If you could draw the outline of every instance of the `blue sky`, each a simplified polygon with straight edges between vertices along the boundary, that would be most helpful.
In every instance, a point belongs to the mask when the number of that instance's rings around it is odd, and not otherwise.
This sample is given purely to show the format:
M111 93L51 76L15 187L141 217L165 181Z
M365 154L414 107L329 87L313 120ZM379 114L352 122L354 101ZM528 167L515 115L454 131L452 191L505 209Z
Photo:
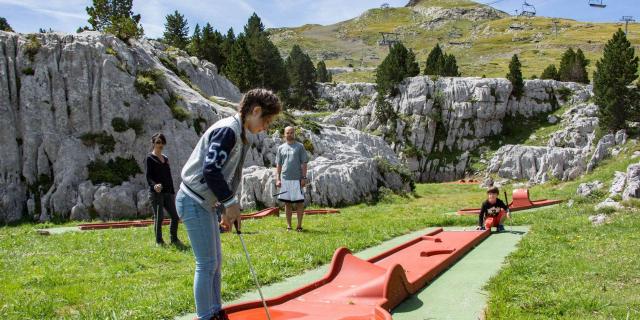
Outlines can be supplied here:
M409 0L387 0L379 1L357 0L192 0L171 1L167 0L134 0L134 12L142 14L142 24L148 37L158 37L162 35L166 15L171 13L176 9L186 16L192 29L196 23L202 24L209 22L217 29L224 32L231 26L238 33L254 11L263 19L263 23L268 27L299 26L307 23L330 24L355 17L367 9L378 6L385 1L392 6L404 6ZM51 28L56 31L73 32L81 25L86 25L87 17L85 7L91 5L92 0L0 0L0 16L5 17L14 30L21 32L34 32L41 28ZM605 22L618 21L622 15L636 15L640 19L639 0L603 0L609 5L604 9L595 9L588 6L588 0L527 0L536 7L539 15L568 18L584 21ZM522 0L503 0L492 6L509 13L513 14L515 9L521 10ZM495 0L479 1L487 4Z

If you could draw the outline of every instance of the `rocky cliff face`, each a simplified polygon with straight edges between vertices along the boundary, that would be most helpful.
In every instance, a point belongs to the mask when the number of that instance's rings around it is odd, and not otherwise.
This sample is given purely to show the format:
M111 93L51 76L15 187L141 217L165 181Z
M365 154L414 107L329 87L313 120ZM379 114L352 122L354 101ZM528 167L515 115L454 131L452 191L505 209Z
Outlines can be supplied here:
M375 96L367 106L356 111L342 110L325 120L330 123L343 122L349 126L384 136L396 153L402 157L418 181L444 181L462 178L468 171L469 162L473 153L490 138L501 136L504 122L522 118L529 118L553 111L562 103L575 103L586 100L590 95L590 88L572 83L563 83L551 80L537 80L525 81L524 94L519 100L511 96L512 86L507 79L462 78L440 78L434 81L425 75L406 79L400 84L398 95L387 99L387 112L378 112L385 107L379 105Z
M234 113L233 102L240 100L240 91L226 79L218 74L215 66L179 51L172 51L157 42L142 40L125 43L112 36L93 32L69 35L53 33L28 35L0 32L0 147L4 151L0 161L0 223L18 220L26 216L46 220L54 216L79 219L100 218L106 219L136 217L150 214L142 163L150 147L150 136L158 131L169 137L165 152L170 159L175 187L179 184L180 169L190 154L201 133L218 119ZM323 158L342 162L340 170L359 174L341 178L330 169L313 169L317 177L342 181L344 188L332 188L330 182L315 182L311 198L321 204L329 204L336 191L344 194L335 198L345 203L357 201L370 194L380 185L392 185L398 175L381 176L377 164L363 158L332 158L325 155L340 153L334 140L326 142L319 136L308 136L320 152L313 158L320 164ZM256 149L253 164L272 165L263 161L270 158L274 141L270 148ZM371 154L387 154L393 163L398 161L379 141L371 149ZM325 135L344 140L348 134L336 128L329 129ZM268 202L264 199L243 195L244 203ZM350 145L352 152L360 151L358 146Z
M172 158L174 179L178 177L180 165L190 154L189 146L194 145L198 137L194 124L194 118L203 126L233 112L206 99L160 62L160 50L148 41L133 41L128 45L114 37L93 32L71 35L53 33L26 35L0 31L0 145L4 151L0 167L0 221L15 221L27 213L48 220L55 212L65 217L76 204L88 204L98 211L93 213L104 217L132 213L135 217L137 192L127 193L131 201L121 208L126 213L101 211L102 196L108 197L110 192L96 186L86 187L81 194L78 187L92 176L94 180L125 180L139 190L144 183L141 167L146 153L150 147L150 136L159 130L172 138L165 152ZM210 93L232 99L239 98L239 91L225 79L216 75L209 81ZM195 60L189 67L196 74L213 73L215 70Z

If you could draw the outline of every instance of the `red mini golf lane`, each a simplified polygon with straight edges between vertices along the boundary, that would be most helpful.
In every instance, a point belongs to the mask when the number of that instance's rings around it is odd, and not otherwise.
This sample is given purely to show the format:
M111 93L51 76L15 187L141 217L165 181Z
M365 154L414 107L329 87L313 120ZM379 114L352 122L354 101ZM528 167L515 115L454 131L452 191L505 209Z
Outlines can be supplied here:
M132 221L121 221L98 223L79 224L78 226L80 230L88 230L111 229L135 227L144 227L155 224L153 220L136 220ZM267 208L260 211L240 216L242 220L255 219L260 219L269 216L279 214L279 208L275 207ZM324 214L330 214L339 213L340 211L336 209L314 209L310 210L305 210L305 215ZM168 225L171 221L168 219L163 219L163 225Z
M266 300L272 320L280 319L313 320L327 319L346 320L387 320L392 319L389 311L410 295L415 293L483 240L489 236L490 231L444 231L440 228L367 260L356 258L347 248L338 248L334 254L329 271L322 279L303 287L275 298ZM255 320L268 319L261 301L253 301L229 306L225 310L229 320Z
M517 211L530 209L545 206L556 204L562 202L562 200L549 200L545 199L535 200L534 201L530 200L529 193L528 189L514 189L512 196L512 202L508 205L511 211ZM480 213L480 208L465 208L457 211L457 215L476 215Z

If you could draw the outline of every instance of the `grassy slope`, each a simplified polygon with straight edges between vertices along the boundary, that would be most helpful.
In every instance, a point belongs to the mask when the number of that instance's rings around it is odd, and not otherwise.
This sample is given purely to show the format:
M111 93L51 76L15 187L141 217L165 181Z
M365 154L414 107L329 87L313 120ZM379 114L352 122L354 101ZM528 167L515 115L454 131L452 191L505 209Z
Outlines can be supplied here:
M26 225L0 228L0 319L48 318L114 318L149 319L169 318L193 310L191 285L194 265L191 252L153 246L151 228L142 228L74 233L46 237L35 234L34 229L43 225ZM517 212L512 223L531 225L531 233L525 237L519 249L510 257L503 271L488 284L490 302L487 312L491 318L509 319L552 318L624 318L628 308L633 312L640 312L640 254L637 249L639 242L640 215L634 210L611 214L612 223L593 228L586 218L593 213L593 205L604 197L604 192L593 197L579 200L570 208L563 205L530 212ZM430 226L473 225L476 218L445 215L450 211L479 204L484 196L477 186L462 186L451 184L418 184L416 196L406 198L395 196L375 206L363 204L344 208L339 215L305 217L306 233L286 233L284 219L270 218L244 223L245 238L262 282L271 283L329 262L336 247L345 246L357 251L410 231ZM225 301L253 288L238 239L231 233L222 236L224 252L223 273L223 293ZM593 173L577 181L532 187L533 198L572 198L579 182L599 179L609 184L615 170L624 170L628 164L638 160L607 160ZM625 156L640 148L629 144ZM184 227L180 227L180 236L186 240Z
M308 25L296 28L282 28L272 30L272 39L284 54L289 52L293 44L298 44L311 55L314 60L325 59L329 67L349 65L371 67L377 66L387 54L387 49L376 44L380 37L379 32L398 32L402 41L416 52L422 68L429 52L436 43L440 43L446 52L455 54L461 71L464 76L504 77L507 72L509 60L513 54L518 54L523 65L524 77L539 76L547 65L554 63L558 66L560 56L568 47L581 48L592 62L589 68L590 75L594 69L596 60L600 58L603 46L617 28L625 26L618 23L591 23L560 19L557 38L553 32L551 19L546 17L520 18L507 17L493 21L473 22L466 20L450 21L432 31L419 26L430 20L408 8L371 9L356 18L328 26ZM372 79L371 72L362 72L355 75L338 74L334 76L334 81L363 81ZM441 1L423 1L420 6L471 6L470 1L464 1L442 5ZM632 24L629 27L630 41L636 45L640 43L640 26ZM512 30L508 27L514 23L525 25L525 30ZM467 47L449 42L469 42L471 46ZM540 40L534 43L536 36ZM595 10L588 7L584 10Z

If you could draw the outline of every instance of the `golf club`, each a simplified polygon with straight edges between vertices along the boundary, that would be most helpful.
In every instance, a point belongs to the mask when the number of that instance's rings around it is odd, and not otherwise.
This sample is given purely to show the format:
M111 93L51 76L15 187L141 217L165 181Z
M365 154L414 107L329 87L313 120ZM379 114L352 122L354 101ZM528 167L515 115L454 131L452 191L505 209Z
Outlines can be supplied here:
M274 197L287 193L289 191L284 191L271 195Z
M239 221L237 220L233 223L235 227L245 253L249 268L254 280L256 285L262 302L267 316L267 320L271 320L270 314L265 300L262 293L260 285L258 281L257 276L252 265L243 237L239 227Z

